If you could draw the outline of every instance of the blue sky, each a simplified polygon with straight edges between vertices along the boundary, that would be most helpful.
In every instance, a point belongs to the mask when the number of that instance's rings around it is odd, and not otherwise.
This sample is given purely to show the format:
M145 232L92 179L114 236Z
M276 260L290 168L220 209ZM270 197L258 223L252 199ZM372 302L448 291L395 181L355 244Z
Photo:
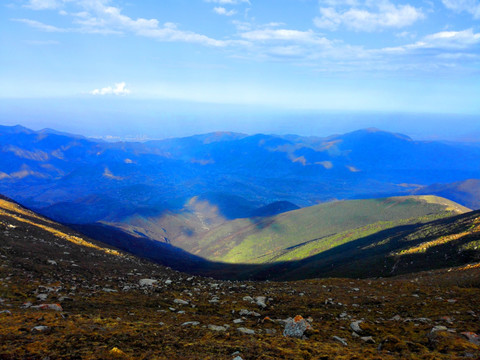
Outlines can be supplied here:
M92 116L129 102L130 113L135 114L135 103L139 120L153 114L145 111L145 103L158 104L151 111L185 115L204 109L201 104L229 105L225 109L250 110L299 112L324 111L359 112L379 112L480 115L480 0L474 0L187 0L4 0L0 5L0 101L7 109L0 114L2 122L13 121L15 108L25 118L37 108L43 119L68 114L61 106L70 100L78 118L79 109ZM209 110L203 113L203 117L216 113ZM47 99L43 104L33 99Z

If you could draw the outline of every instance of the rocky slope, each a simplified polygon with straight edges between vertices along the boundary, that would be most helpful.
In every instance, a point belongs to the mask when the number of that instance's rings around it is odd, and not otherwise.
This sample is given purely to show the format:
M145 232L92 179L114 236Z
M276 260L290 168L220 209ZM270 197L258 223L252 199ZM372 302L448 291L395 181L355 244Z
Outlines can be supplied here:
M245 282L221 281L183 274L106 247L2 198L0 205L0 359L313 359L443 359L479 357L480 264L389 279L330 279L293 282Z

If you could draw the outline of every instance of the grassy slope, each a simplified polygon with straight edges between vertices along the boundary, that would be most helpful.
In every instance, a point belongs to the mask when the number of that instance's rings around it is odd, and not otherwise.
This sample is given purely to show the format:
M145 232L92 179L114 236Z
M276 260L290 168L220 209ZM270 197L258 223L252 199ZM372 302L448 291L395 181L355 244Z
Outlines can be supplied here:
M221 225L206 233L198 243L198 247L189 250L208 259L236 263L266 263L274 261L301 259L382 230L405 224L424 222L468 211L468 209L445 199L431 196L414 197L414 196L379 199L342 201L322 204L285 213L265 219L238 219Z

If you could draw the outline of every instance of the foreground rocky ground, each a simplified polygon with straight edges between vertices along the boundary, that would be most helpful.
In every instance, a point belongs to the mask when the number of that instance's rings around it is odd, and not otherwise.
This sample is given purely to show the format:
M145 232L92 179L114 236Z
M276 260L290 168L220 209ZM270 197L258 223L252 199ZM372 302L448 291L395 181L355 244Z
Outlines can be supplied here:
M353 280L349 279L331 279L290 282L231 282L191 276L109 249L5 200L0 202L0 359L306 359L480 359L480 264L390 279Z

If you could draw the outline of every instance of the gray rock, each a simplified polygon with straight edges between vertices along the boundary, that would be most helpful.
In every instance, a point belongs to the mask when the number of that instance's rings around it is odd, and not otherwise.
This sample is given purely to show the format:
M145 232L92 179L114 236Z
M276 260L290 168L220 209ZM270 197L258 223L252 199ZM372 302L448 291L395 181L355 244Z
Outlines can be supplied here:
M267 307L266 302L266 297L264 296L257 296L256 298L255 296L255 301L257 305L263 308Z
M243 360L243 358L239 356L237 356L232 360Z
M37 300L41 301L45 301L48 297L48 294L39 294L36 296Z
M33 333L40 332L47 332L51 329L47 326L35 326L35 327L31 329L32 334Z
M159 281L152 279L140 279L139 281L139 285L142 286L152 286Z
M346 340L346 339L336 336L334 336L331 338L341 343L342 345L347 346L348 346L348 344Z
M306 330L310 330L313 328L312 327L304 318L300 316L296 316L294 319L290 318L287 319L285 323L285 328L283 334L284 336L289 337L302 338L303 335Z
M174 302L175 304L184 305L188 305L189 303L190 302L180 299L175 299Z
M251 335L255 334L255 331L254 330L242 327L238 328L237 327L237 331L242 333Z
M240 319L237 319L233 320L233 323L238 324L239 323L243 323L244 321L243 320L239 318Z
M257 317L261 316L260 315L260 314L253 311L245 310L247 309L243 309L239 311L239 315L241 316L245 316L249 315Z
M370 343L374 344L375 342L375 341L372 336L365 336L360 338L362 339L361 340L365 342L366 343Z
M196 326L200 324L200 322L196 321L188 321L190 322L185 322L182 324L180 325L183 326Z
M350 324L350 328L353 329L351 330L358 334L361 334L363 331L359 324L363 321L355 321Z
M217 331L222 332L227 330L227 328L223 326L219 326L210 324L208 325L208 329L209 329L213 331Z
M109 288L102 288L102 291L109 293L118 292L117 290Z
M440 331L447 331L448 329L448 328L444 326L439 325L434 327L433 327L430 332L430 333L434 333Z

